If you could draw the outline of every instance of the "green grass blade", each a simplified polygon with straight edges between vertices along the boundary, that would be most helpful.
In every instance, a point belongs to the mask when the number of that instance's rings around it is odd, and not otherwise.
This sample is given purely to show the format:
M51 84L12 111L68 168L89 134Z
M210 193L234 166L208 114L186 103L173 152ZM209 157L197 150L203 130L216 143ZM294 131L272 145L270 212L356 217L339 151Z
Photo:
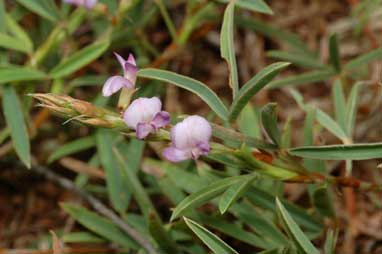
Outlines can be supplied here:
M374 50L373 50L358 57L350 61L346 64L344 65L344 69L348 71L350 71L351 70L367 64L372 61L381 60L382 58L382 48L378 48Z
M221 46L220 50L222 58L226 60L229 70L229 84L233 92L233 98L235 98L237 94L239 89L239 85L237 67L235 52L234 39L234 20L235 0L234 1L230 1L226 8L224 15L223 22L221 29L221 35L220 40Z
M53 78L57 79L58 78L62 78L69 75L90 63L96 59L100 56L106 51L109 46L109 41L104 41L102 42L96 42L74 53L60 63L51 70L50 74Z
M322 69L325 65L319 62L316 58L309 55L304 55L294 52L290 52L278 50L271 50L266 52L267 56L283 61L289 62L295 65L305 68L314 68L314 69L318 68Z
M294 220L281 202L277 197L276 199L276 203L280 218L284 225L285 229L292 238L297 246L297 247L303 251L303 253L310 254L319 254L319 252L313 245Z
M26 125L24 119L22 108L18 97L13 87L11 86L4 86L3 91L3 100L2 100L4 116L5 116L6 123L11 132L12 143L15 150L17 154L23 163L29 168L31 167L30 145L28 133Z
M138 70L138 76L146 78L158 80L170 83L185 89L194 93L210 106L210 107L221 119L226 120L228 116L228 112L226 107L216 94L207 86L201 82L196 80L173 72L150 68L145 69Z
M305 158L319 159L324 160L362 160L375 159L382 158L382 143L368 143L366 144L337 145L313 146L309 146L297 147L289 149L288 152L293 155Z
M331 64L337 72L338 74L341 70L341 66L340 53L338 43L338 39L336 34L334 34L330 36L329 41L329 46L330 60Z
M198 237L201 240L211 249L213 253L218 254L239 254L235 250L218 237L214 234L199 224L185 217L184 218L184 219L187 225Z
M266 132L273 142L279 146L281 145L281 133L277 123L277 104L275 103L270 103L263 107L263 108L261 112L262 125Z
M0 84L3 83L22 81L42 80L46 78L46 74L40 71L31 68L18 66L9 66L7 67L0 67Z
M24 6L24 7L37 14L51 21L55 22L59 20L60 19L58 10L53 1L39 0L15 0L20 4Z
M62 158L62 157L70 155L79 152L83 151L95 146L96 144L95 139L92 135L88 137L83 137L67 143L63 145L57 149L50 155L48 159L48 163L51 163L58 159Z
M340 79L336 79L332 87L332 96L334 104L335 114L336 121L343 130L346 130L346 116L347 108L341 80Z
M360 83L356 83L352 88L350 92L349 97L346 108L346 129L349 136L350 137L352 137L356 121L357 111L357 105L359 94L359 90L361 89L361 85Z
M289 65L289 63L279 62L280 63L275 63L268 66L263 69L258 73L243 86L235 98L230 108L230 114L229 119L231 122L235 120L248 102L255 95L263 88L283 69Z

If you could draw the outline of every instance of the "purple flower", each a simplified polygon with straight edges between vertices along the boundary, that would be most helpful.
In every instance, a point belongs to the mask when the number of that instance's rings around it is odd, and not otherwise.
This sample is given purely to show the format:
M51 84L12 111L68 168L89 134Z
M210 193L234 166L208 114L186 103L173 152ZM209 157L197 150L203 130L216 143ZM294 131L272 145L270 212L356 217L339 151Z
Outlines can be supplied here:
M138 98L132 102L124 113L124 120L129 128L136 130L137 137L140 139L144 139L148 134L156 132L160 128L166 126L170 121L170 117L169 113L165 111L161 111L162 105L161 101L156 96L151 98Z
M137 72L138 68L137 68L134 56L130 53L128 59L126 60L116 53L114 53L122 67L124 74L124 76L118 76L120 75L113 76L106 80L102 90L103 96L107 97L117 92L124 87L133 89L135 86L137 76Z
M98 0L62 0L66 3L78 6L82 6L88 9L91 9L97 4Z
M199 156L208 154L210 150L209 140L210 140L212 134L212 130L211 126L207 120L202 117L194 115L186 118L181 122L175 125L171 130L171 136L172 146L165 149L163 153L164 157L169 160L173 162L177 162L189 159L197 159Z

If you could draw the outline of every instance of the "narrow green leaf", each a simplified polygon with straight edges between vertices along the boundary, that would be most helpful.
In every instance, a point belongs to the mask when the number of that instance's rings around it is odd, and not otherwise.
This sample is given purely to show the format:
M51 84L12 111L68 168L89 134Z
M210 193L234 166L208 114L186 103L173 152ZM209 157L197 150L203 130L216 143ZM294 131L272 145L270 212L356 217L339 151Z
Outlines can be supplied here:
M15 0L20 4L24 6L24 7L37 14L51 21L58 21L60 17L59 18L59 13L53 1L32 0Z
M163 224L158 215L154 214L152 214L149 219L149 230L150 234L156 242L158 245L160 250L164 251L164 253L175 253L173 254L179 253L179 251L178 247L175 242L172 238L169 230L166 230Z
M100 159L102 165L105 170L106 176L106 185L108 192L109 197L113 206L117 211L121 212L125 211L129 203L130 197L128 187L126 182L126 178L121 171L117 162L117 160L113 152L113 147L114 147L112 134L109 130L105 129L98 129L96 135L96 140L97 148Z
M273 12L269 6L262 0L237 0L235 4L241 8L242 8L262 13L269 14L273 15ZM220 0L218 1L227 3L231 0Z
M16 66L10 66L8 67L0 67L0 84L3 83L22 81L42 80L46 78L46 74L40 71L26 67Z
M55 150L53 152L49 157L48 159L48 163L52 163L52 162L65 156L89 149L90 148L95 146L96 145L95 138L92 136L87 136L89 137L80 138L73 141L67 143Z
M5 21L6 12L4 2L4 0L0 0L0 33L5 33L6 31L6 19Z
M279 211L280 218L284 225L285 229L298 247L303 253L310 254L318 254L319 252L313 245L307 237L299 227L290 215L278 198L276 198L276 202L278 213Z
M302 54L313 56L314 54L306 47L306 43L301 40L297 35L283 29L276 27L270 25L264 22L253 17L241 17L235 17L235 22L241 27L245 28L250 29L272 39L280 43L284 43L288 45L295 50Z
M281 134L277 124L277 105L274 103L270 103L263 107L261 114L263 128L265 129L268 135L275 144L280 145L281 145Z
M175 73L168 71L150 68L145 69L138 70L138 76L146 78L158 80L170 83L185 89L194 93L200 97L203 101L207 103L214 112L223 120L227 120L228 112L226 107L216 94L207 86L201 82L191 78Z
M231 186L224 192L220 198L219 203L219 209L222 215L223 214L224 214L232 204L238 200L245 192L250 186L256 176L255 175L253 176L249 176L248 179L245 179Z
M373 50L358 57L350 61L346 64L344 65L344 69L348 71L349 71L360 66L362 66L368 64L369 62L382 59L382 48L378 48L374 50Z
M177 218L183 214L188 210L201 205L214 198L225 191L229 187L249 176L243 175L245 176L238 176L230 177L216 181L212 183L206 187L193 193L177 205L173 211L170 221L172 221Z
M289 153L293 155L305 158L309 158L325 160L358 160L377 159L382 158L382 143L368 143L366 144L337 145L315 146L306 146L293 148L288 150Z
M321 110L317 108L316 111L316 117L318 122L329 131L334 135L340 139L344 142L345 142L349 139L348 138L344 130L340 127L338 123L331 118L328 114Z
M24 42L17 38L6 34L0 33L0 47L2 47L8 49L19 51L25 53L29 53L31 49L26 46Z
M233 92L233 98L235 98L239 90L239 85L237 67L235 52L234 39L234 20L235 0L230 1L226 8L224 15L223 22L221 29L221 35L220 40L221 46L220 50L222 58L226 60L229 70L229 84Z
M272 89L279 88L287 86L291 86L306 85L322 81L324 81L335 75L335 72L331 69L325 69L321 70L317 70L297 75L291 76L281 79L272 81L267 87L267 88Z
M5 117L6 123L11 132L12 142L14 148L17 154L23 163L29 168L31 167L30 147L29 138L26 125L25 123L21 105L18 97L13 87L11 86L4 86L3 91L3 112Z
M328 188L327 186L322 186L314 190L313 197L313 203L318 212L322 215L328 217L333 218L335 217L335 213L333 205L333 201Z
M259 113L254 107L251 103L248 103L243 109L238 119L238 124L240 132L243 134L254 138L261 139L261 125Z
M66 234L63 237L63 241L66 243L102 243L106 242L106 240L95 235L89 232L74 232Z
M51 70L50 75L55 79L64 77L69 75L76 71L95 60L105 52L109 46L109 41L103 41L101 42L96 42L76 52L67 58L65 59Z
M280 62L276 63L270 65L263 69L258 73L243 86L240 90L236 97L235 97L230 109L230 114L229 119L232 123L238 116L242 110L252 97L271 81L282 69L289 65L290 63Z
M247 146L252 147L264 149L269 149L273 150L277 148L277 146L271 143L268 143L260 139L244 135L231 129L229 129L213 123L211 123L213 130L213 136L225 141L229 142L230 145L234 145L238 148L242 146L244 142Z
M262 236L258 236L255 234L245 230L241 226L231 222L227 222L227 220L218 217L203 215L198 217L201 222L207 226L219 231L226 235L248 244L252 246L257 247L263 249L268 249L276 247L269 243L262 238Z
M295 65L305 68L323 68L325 65L319 62L316 58L309 55L304 55L294 52L290 52L278 50L269 50L271 51L267 51L267 56L280 60L289 62Z
M338 74L341 70L341 65L339 48L338 43L338 39L336 34L334 34L330 36L329 41L329 45L330 61L332 65L337 72Z
M327 232L327 234L324 246L325 254L335 254L335 250L337 241L338 234L338 230L334 230L330 229Z
M110 241L118 244L126 248L138 249L139 247L136 242L131 239L116 226L112 222L105 218L100 216L99 215L84 208L79 206L67 203L65 203L60 205L66 212L82 225L87 228L91 231L97 234Z
M184 219L187 225L198 237L201 240L216 254L239 254L227 244L214 234L199 224L185 217L184 218Z
M32 52L33 50L33 44L28 34L18 23L14 21L10 15L6 15L6 22L8 30L8 31L21 41L28 52Z
M347 108L344 94L342 84L340 79L336 79L333 86L332 87L332 95L334 103L335 112L335 116L336 120L341 128L346 131L347 122L346 121L346 116Z
M347 133L351 138L353 135L354 127L356 122L357 108L357 103L359 95L359 91L361 87L361 83L356 83L352 88L350 92L348 102L346 108L347 108L346 113L346 129Z

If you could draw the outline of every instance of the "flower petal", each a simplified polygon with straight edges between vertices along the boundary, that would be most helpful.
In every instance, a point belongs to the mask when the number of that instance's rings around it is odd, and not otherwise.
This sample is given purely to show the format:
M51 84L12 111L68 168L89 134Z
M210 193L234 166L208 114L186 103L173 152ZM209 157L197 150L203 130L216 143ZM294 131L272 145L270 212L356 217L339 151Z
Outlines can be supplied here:
M168 160L174 162L178 162L192 158L191 157L191 155L189 151L188 150L184 150L178 149L174 147L167 147L163 152L163 156Z
M113 76L108 79L107 80L104 85L102 90L103 96L107 97L110 96L121 89L122 87L133 88L134 88L130 81L121 76Z
M151 122L156 114L161 111L161 102L158 97L155 97L151 98L139 98L133 101L129 106L124 113L124 120L129 127L133 129L137 128L138 123L151 123Z
M170 115L169 113L165 111L161 111L156 114L151 123L152 124L157 128L157 129L165 126L169 124L170 120Z
M153 126L151 124L143 123L139 123L137 126L136 130L136 134L138 139L143 139L147 136L152 132L155 131Z
M133 54L129 54L129 56L127 62L135 66L136 66L136 62Z
M137 74L138 68L134 65L128 62L125 62L124 65L124 77L130 81L131 83L135 85L137 77Z
M125 70L125 64L126 60L121 56L117 53L115 52L113 52L119 62L121 66L123 71Z
M97 0L85 0L84 6L89 9L91 9L97 4Z
M208 142L201 142L197 144L196 147L193 148L191 152L192 156L193 159L197 159L201 156L204 155L208 155L208 154L210 150L210 146Z

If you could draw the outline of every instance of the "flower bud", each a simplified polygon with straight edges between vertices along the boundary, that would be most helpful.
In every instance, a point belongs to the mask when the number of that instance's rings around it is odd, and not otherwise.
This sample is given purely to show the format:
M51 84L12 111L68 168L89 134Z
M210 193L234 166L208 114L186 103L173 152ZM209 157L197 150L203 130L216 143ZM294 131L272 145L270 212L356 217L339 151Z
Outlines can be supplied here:
M148 134L156 132L160 128L165 126L169 123L170 119L169 113L165 111L161 111L162 105L161 101L156 97L151 98L139 98L133 101L129 106L124 113L124 120L128 127L132 129L136 130L136 134L139 139L144 139Z
M62 0L66 3L78 6L82 6L88 9L91 9L97 4L98 0Z
M171 136L172 146L165 149L163 153L164 157L169 160L173 162L177 162L189 159L198 159L202 155L206 155L209 153L210 149L209 141L212 135L212 130L211 126L208 121L204 118L199 116L194 115L186 118L181 122L175 125L171 130Z
M121 65L124 73L124 76L118 76L120 75L113 76L107 79L104 85L102 90L103 96L107 97L117 92L121 89L125 87L126 88L134 89L136 81L138 68L137 68L134 56L130 54L127 60L126 60L116 53L114 53L117 59Z

